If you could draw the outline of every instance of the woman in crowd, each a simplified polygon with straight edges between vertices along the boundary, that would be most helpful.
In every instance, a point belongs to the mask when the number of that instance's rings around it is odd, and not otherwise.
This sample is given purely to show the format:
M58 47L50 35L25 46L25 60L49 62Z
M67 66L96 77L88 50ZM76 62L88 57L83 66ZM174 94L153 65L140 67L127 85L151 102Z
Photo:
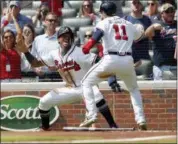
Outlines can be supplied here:
M88 17L92 20L93 24L93 25L97 25L96 24L99 19L97 15L94 10L93 5L91 1L92 0L84 0L82 5L81 6L78 14L77 17Z
M48 12L49 12L49 8L48 4L44 3L42 4L41 4L37 11L35 16L32 17L32 20L35 27L44 27L45 18Z
M6 30L2 35L2 47L0 53L0 67L1 65L0 78L1 82L20 82L21 80L21 59L20 55L16 50L16 41L15 43L16 38L14 32L10 30Z
M160 14L158 9L159 5L159 4L158 0L151 0L147 2L148 7L147 8L147 12L144 14L146 15L150 18L152 22L159 21L160 19Z
M23 29L22 33L20 34L22 38L23 40L24 38L24 42L26 46L29 50L30 52L32 48L32 44L34 40L35 36L35 31L32 25L28 24L26 24ZM31 67L29 63L26 59L23 53L21 55L22 60L21 69L23 72L33 71L31 69Z

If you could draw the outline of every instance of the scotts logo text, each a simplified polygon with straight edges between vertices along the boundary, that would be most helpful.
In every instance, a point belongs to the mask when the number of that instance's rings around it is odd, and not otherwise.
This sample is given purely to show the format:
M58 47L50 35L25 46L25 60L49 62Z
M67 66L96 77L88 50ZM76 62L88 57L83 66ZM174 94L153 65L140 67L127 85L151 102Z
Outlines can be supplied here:
M18 96L11 96L5 97L1 99L1 129L5 130L16 131L30 131L39 127L41 122L39 113L38 111L39 97L33 96L24 95L20 95ZM59 111L57 107L53 107L50 111L50 124L52 124L58 119L59 115Z

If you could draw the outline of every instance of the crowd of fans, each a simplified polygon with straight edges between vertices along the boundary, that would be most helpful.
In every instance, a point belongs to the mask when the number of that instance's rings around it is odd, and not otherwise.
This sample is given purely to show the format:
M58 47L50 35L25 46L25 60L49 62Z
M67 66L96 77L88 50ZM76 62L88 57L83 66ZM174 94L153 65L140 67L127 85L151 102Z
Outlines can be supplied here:
M60 17L62 17L62 9L64 6L64 0L41 0L41 6L36 10L36 14L30 18L20 13L21 9L21 1L11 1L7 6L3 8L1 15L1 37L0 60L0 76L1 82L19 82L27 80L27 82L34 81L38 82L39 81L43 82L50 81L61 81L61 78L55 68L48 67L32 68L26 59L24 55L16 50L16 47L25 45L24 46L28 47L29 51L39 59L48 54L48 52L55 49L59 49L59 45L57 41L56 29L61 25L59 25ZM122 1L116 1L118 8L117 16L118 15L134 24L139 24L143 25L145 32L145 36L138 41L133 43L132 48L132 53L134 60L136 69L141 66L144 61L151 61L152 65L152 72L147 75L146 79L153 80L162 80L166 79L169 80L177 78L177 51L178 47L177 40L177 23L176 14L177 8L175 0L148 0L145 8L141 0L131 0L131 10L130 14L126 15L123 13L121 5ZM92 0L83 0L83 2L76 17L83 18L81 17L86 17L90 18L92 22L92 26L95 26L100 19L100 15L94 8ZM91 51L102 56L101 49L102 51L102 44L98 43ZM84 37L84 42L88 41L92 34L92 30L86 30ZM44 33L36 36L35 29L41 26L44 30ZM80 46L83 44L79 40L76 35L76 44ZM154 53L150 57L150 49Z

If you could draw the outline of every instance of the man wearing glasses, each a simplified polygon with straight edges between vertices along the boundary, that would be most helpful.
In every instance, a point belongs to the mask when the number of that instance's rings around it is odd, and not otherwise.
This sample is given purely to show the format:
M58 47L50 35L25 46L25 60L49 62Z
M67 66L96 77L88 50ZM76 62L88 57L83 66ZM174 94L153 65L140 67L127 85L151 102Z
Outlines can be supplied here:
M5 29L3 30L6 31L8 29L12 30L15 34L16 32L16 30L15 25L12 19L12 12L14 13L13 16L14 15L21 28L23 28L25 24L32 24L32 20L24 15L20 14L21 6L19 1L11 1L9 5L9 7L6 15L2 17L1 22L1 29Z
M174 20L175 8L174 6L168 3L164 4L163 4L161 8L161 20L159 23L155 23L148 28L145 33L148 37L154 41L155 47L153 47L153 62L154 64L153 68L153 72L154 80L173 79L177 79L176 76L177 66L177 62L174 58L174 54L176 45L177 37L177 21Z
M37 36L34 41L33 44L31 53L37 58L39 59L45 55L47 55L50 51L54 50L59 49L59 46L57 40L57 35L56 31L57 23L57 15L51 12L49 12L46 17L45 20L44 24L45 26L45 34ZM38 68L36 68L36 72L39 77L39 81L43 82L50 81L57 81L55 80L56 78L58 82L60 78L58 74L58 73L54 72L56 71L45 66L42 67Z

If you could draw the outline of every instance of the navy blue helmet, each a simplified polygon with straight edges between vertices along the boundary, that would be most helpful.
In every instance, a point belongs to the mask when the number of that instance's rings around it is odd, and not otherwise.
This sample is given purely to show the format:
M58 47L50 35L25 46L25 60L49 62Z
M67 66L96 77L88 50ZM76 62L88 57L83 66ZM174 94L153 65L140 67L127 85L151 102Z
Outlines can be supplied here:
M66 26L61 26L58 31L57 34L57 38L61 37L63 34L69 33L71 36L71 40L74 41L74 34L70 28Z
M100 6L100 12L104 12L106 15L111 16L115 14L116 14L117 7L115 3L109 1L107 2L103 2Z

